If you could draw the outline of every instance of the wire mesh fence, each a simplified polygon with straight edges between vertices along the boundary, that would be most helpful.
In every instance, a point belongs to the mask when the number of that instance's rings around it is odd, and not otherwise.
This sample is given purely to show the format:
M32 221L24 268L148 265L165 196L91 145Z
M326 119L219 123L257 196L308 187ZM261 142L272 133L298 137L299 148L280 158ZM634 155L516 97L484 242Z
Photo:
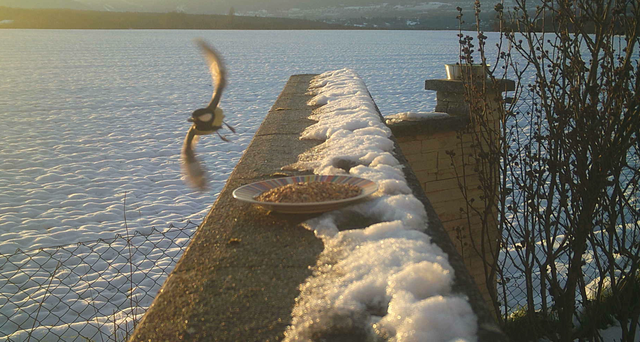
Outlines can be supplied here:
M181 256L196 228L196 224L189 222L183 227L170 227L163 231L153 228L147 235L137 232L129 236L117 235L113 238L26 251L18 250L11 254L0 254L0 339L8 341L120 341L126 339L151 303L162 284Z
M497 279L497 289L498 301L501 307L501 316L508 317L520 310L527 309L530 295L535 311L554 306L555 299L549 290L545 291L540 288L545 286L545 282L541 277L541 273L539 267L533 263L523 262L507 256L510 251L506 250L500 255L501 275ZM590 288L590 283L599 278L601 274L599 269L592 263L585 262L582 269L586 291L595 290ZM566 270L561 264L568 265L568 259L560 257L556 260L562 271ZM558 276L563 279L565 275L561 274ZM576 293L576 297L580 297L580 293Z

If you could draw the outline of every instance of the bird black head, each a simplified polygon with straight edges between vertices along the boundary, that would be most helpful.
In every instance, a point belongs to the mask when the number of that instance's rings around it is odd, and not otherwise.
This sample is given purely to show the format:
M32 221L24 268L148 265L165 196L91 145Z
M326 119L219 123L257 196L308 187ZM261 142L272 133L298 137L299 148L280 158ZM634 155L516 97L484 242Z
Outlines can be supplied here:
M187 120L193 122L196 130L196 134L199 135L211 134L221 128L223 122L224 116L222 112L222 109L218 108L212 110L209 107L205 108L201 108L196 110L192 113L192 117Z

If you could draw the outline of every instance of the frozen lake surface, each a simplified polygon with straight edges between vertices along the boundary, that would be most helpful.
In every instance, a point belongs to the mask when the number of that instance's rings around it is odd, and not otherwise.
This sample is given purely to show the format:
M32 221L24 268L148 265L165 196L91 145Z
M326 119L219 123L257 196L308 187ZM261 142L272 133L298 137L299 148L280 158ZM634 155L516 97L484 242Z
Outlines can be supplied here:
M51 256L31 253L36 266L23 264L20 253L9 262L33 273L14 273L15 267L5 267L4 284L0 284L0 298L10 298L3 305L0 318L11 317L11 322L0 326L0 337L18 341L30 336L41 340L80 339L100 331L108 339L115 335L112 327L126 325L146 308L165 277L152 266L161 264L164 271L171 271L168 263L186 243L183 233L194 230L169 231L171 226L182 227L201 222L287 80L293 74L317 73L350 67L362 77L383 115L412 111L431 111L435 105L435 93L424 91L424 79L445 77L444 64L457 61L458 47L456 32L398 31L168 31L0 30L0 186L0 254L11 255L18 249L32 251L36 249L135 234L143 235L164 230L171 243L154 236L144 241L152 243L129 256L136 268L130 272L151 274L153 282L139 286L148 295L134 304L126 289L109 299L100 296L132 281L121 275L129 272L125 239L96 243L86 251L73 251L82 256L112 258L102 265L91 264L91 273L76 276L74 261L68 260L62 266L46 262ZM208 70L192 39L202 37L218 49L227 63L229 83L221 103L227 122L238 130L227 144L213 135L202 138L196 151L209 171L210 190L201 194L185 186L181 179L179 153L191 112L209 102L212 88ZM60 299L77 309L96 309L95 324L88 324L72 311L60 311L61 321L55 316L39 319L39 305L54 313L62 306L41 289L53 285L58 289L72 290ZM46 335L50 326L60 335ZM118 249L122 255L107 256ZM163 251L154 244L169 246ZM75 326L70 335L66 325ZM100 251L107 246L116 250Z
M183 225L186 220L201 222L235 165L290 75L304 73L318 73L347 67L355 70L364 79L383 114L433 109L435 93L424 91L424 79L445 77L443 64L457 58L456 32L367 31L74 31L0 30L0 121L2 125L0 152L0 253L10 253L17 248L28 249L112 236L124 228L124 196L126 192L126 214L129 228L135 230ZM205 193L197 193L183 185L180 173L179 152L191 111L208 103L211 91L211 81L201 55L191 40L201 36L216 47L224 57L228 67L229 85L221 103L229 123L238 129L227 144L213 136L202 138L197 150L211 175L211 190Z

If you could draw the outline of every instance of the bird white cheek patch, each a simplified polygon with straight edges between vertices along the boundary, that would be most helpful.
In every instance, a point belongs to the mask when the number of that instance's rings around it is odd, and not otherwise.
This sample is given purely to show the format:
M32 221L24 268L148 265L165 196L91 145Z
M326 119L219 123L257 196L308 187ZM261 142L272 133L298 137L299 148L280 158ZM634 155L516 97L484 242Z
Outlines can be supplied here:
M212 114L206 114L199 116L196 118L200 121L207 122L211 120L212 118Z

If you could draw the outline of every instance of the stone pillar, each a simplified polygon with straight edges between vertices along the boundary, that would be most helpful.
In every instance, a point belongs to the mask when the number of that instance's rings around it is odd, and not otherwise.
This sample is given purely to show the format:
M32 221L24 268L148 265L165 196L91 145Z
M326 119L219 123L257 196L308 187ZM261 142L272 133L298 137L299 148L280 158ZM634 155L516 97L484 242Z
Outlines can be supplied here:
M463 82L458 80L427 80L424 87L428 90L435 90L437 99L436 112L447 113L448 116L439 115L425 116L417 121L387 121L411 167L418 178L426 194L478 286L478 288L491 308L490 288L495 293L495 274L487 273L484 260L491 260L496 257L499 250L497 223L494 210L487 212L488 223L483 230L482 217L475 213L466 214L467 198L474 198L475 208L484 209L484 196L478 172L478 165L473 156L474 140L473 125L469 124L475 119L470 116L469 104L465 99L465 88ZM484 101L488 101L488 108L498 108L503 91L514 90L514 81L498 81L493 91L487 92ZM498 112L489 109L488 118L494 129L499 127ZM466 191L460 190L463 183ZM475 86L483 86L481 81ZM487 279L492 282L488 286ZM496 129L491 132L500 132Z

